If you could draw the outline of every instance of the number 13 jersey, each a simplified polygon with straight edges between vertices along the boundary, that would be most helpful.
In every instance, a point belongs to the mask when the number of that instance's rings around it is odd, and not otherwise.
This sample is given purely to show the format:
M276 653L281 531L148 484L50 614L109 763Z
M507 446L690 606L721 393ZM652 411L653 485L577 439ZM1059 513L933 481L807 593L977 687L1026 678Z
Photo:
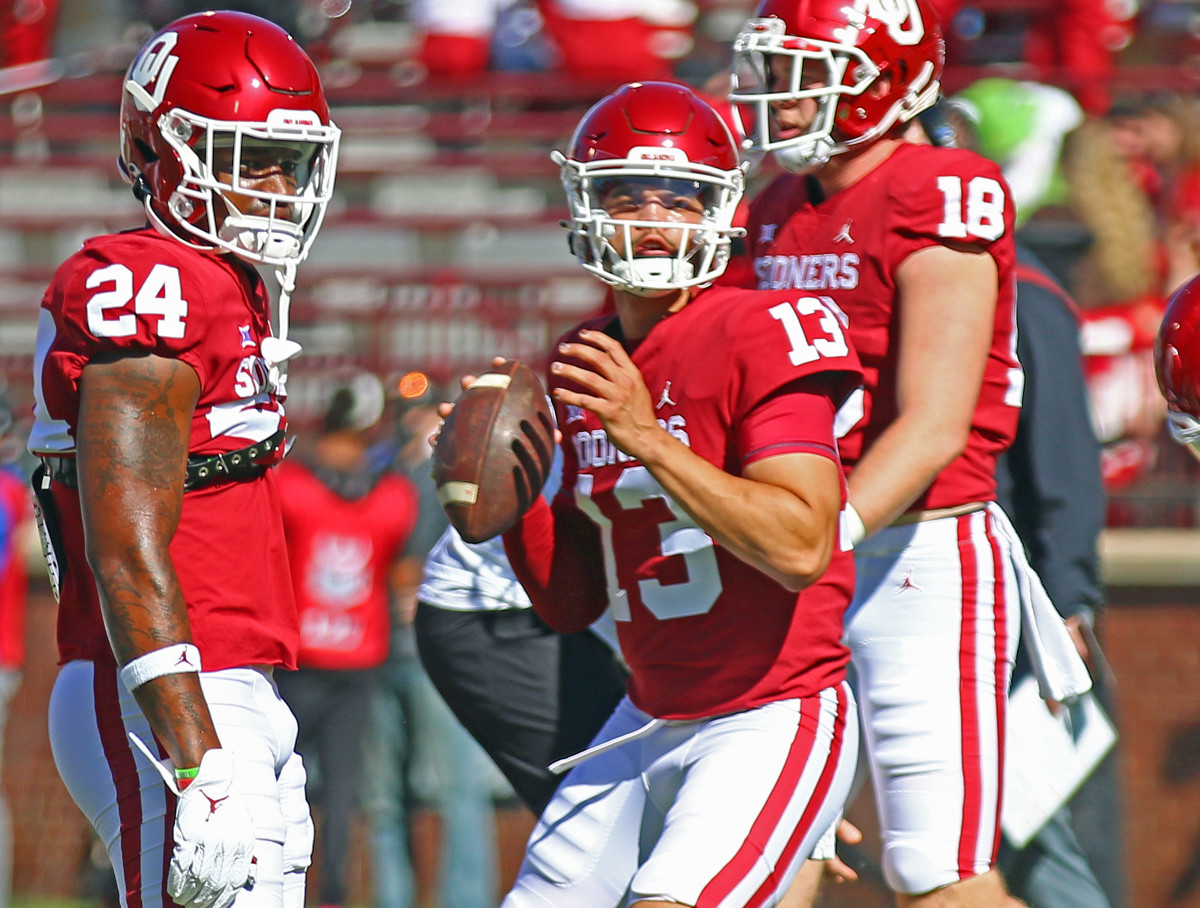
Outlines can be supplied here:
M841 642L843 616L853 594L853 556L835 541L832 561L823 578L796 594L718 545L660 486L649 470L611 444L599 418L587 410L556 404L556 416L564 437L564 479L554 510L573 505L598 531L609 610L616 621L622 653L631 669L630 696L635 705L653 716L687 720L752 708L776 700L812 695L841 681L849 654ZM835 314L817 302L794 292L774 294L712 287L697 294L684 308L660 321L630 350L655 403L658 422L699 456L733 475L741 475L746 464L778 454L807 453L837 459L833 428L835 409L860 381L861 371ZM615 318L602 317L581 327L620 334Z
M848 316L848 332L864 368L864 390L842 413L841 455L848 472L897 414L896 371L899 340L896 271L908 256L933 244L954 245L992 256L997 266L998 293L992 342L966 450L940 473L928 490L910 506L914 509L940 508L995 499L995 463L998 453L1011 444L1016 428L1024 379L1015 355L1013 201L996 164L970 151L903 143L867 176L823 201L814 179L785 173L762 190L751 205L746 238L759 289L799 288L819 297ZM961 306L970 307L977 301L962 299Z

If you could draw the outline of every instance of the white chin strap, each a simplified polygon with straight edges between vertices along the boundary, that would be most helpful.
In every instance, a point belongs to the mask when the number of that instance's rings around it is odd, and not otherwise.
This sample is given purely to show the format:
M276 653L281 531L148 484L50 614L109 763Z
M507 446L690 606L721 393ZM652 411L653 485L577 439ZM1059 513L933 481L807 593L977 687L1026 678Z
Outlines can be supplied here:
M694 266L689 262L679 260L676 256L664 257L644 257L617 262L611 266L611 273L622 282L622 289L637 295L651 295L680 286L692 279L694 275Z
M289 328L290 298L295 288L296 266L292 261L275 269L275 276L280 285L278 306L279 314L279 335L265 337L260 344L260 351L267 365L269 374L268 381L280 397L286 396L286 364L288 360L298 354L302 349L300 344L287 338Z
M804 174L823 166L833 155L834 143L827 136L810 143L801 143L773 150L774 157L783 168L792 173Z
M271 219L244 215L234 209L226 217L218 233L222 240L261 258L270 261L280 261L298 258L303 241L303 231L301 226L277 218Z

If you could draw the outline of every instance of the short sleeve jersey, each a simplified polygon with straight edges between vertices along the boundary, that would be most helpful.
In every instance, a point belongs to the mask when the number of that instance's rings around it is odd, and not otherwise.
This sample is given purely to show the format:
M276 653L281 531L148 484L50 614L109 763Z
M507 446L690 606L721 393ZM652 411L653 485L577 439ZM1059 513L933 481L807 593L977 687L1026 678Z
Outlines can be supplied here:
M148 228L90 239L58 269L41 302L35 359L35 423L28 446L34 454L74 455L82 370L95 356L141 352L181 360L193 368L200 380L200 394L192 424L189 454L204 455L233 451L266 438L286 426L280 397L268 386L268 370L258 347L271 330L268 291L257 274L232 256L196 252ZM169 548L188 609L190 625L207 671L249 664L294 666L298 627L287 562L275 475L271 470L249 482L227 482L185 492L181 520ZM112 661L95 585L87 565L78 493L65 485L52 483L66 554L61 583L58 634L60 660Z
M697 718L750 708L774 700L810 695L841 680L849 653L841 642L843 614L853 594L853 557L839 548L823 578L798 594L787 590L716 543L663 491L649 470L611 444L598 417L580 408L556 404L556 417L564 435L564 495L597 526L602 542L610 613L616 620L622 654L631 668L630 697L639 708L662 718ZM701 457L733 475L742 475L745 464L773 453L806 452L837 459L832 416L837 405L861 379L858 363L833 312L790 293L763 293L720 287L700 292L685 308L659 322L631 352L652 396L659 423ZM778 421L772 432L748 437L746 416L785 389L825 394L820 417ZM583 326L615 332L615 318L602 316Z
M335 670L354 670L378 667L387 657L390 630L390 572L417 520L417 490L403 475L388 472L363 496L349 500L336 494L305 464L291 457L279 467L278 475L293 581L300 618L299 666Z
M861 359L865 376L862 396L849 402L839 416L842 461L850 472L862 454L897 416L896 386L898 305L897 270L909 255L934 244L958 244L979 249L995 259L998 275L995 330L966 449L912 506L916 509L948 507L995 498L995 460L1015 434L1024 379L1015 355L1013 206L1008 188L995 164L971 151L904 144L866 177L826 199L813 200L806 177L784 174L761 191L751 205L747 241L759 289L800 289L846 314L850 338Z

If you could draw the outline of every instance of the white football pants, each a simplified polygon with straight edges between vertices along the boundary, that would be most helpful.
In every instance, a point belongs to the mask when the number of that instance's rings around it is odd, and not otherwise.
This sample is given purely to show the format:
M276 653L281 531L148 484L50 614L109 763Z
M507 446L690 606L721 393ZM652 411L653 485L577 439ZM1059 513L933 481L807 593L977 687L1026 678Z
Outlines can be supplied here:
M127 738L131 731L154 752L158 749L146 719L113 668L99 668L91 661L73 661L63 666L53 688L49 706L49 734L55 763L69 792L98 834L111 859L124 908L168 908L173 904L165 889L166 870L171 853L175 800L158 773ZM268 674L248 667L201 673L201 684L223 747L233 751L235 762L234 788L244 796L256 830L257 883L237 896L233 908L303 908L305 871L310 862L313 842L312 823L305 795L305 772L300 756L293 751L298 726Z

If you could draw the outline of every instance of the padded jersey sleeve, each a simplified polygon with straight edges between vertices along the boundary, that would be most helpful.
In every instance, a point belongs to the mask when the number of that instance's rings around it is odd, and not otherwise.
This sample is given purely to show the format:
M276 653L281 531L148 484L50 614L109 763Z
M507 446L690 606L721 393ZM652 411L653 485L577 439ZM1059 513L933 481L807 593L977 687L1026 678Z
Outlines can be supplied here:
M823 456L840 465L834 434L835 407L825 380L820 375L800 380L772 395L758 405L742 420L737 436L738 456L743 467L760 460L785 454L803 453Z
M735 421L746 416L771 395L804 379L815 379L803 387L813 387L832 398L836 409L862 381L862 369L839 314L822 301L799 291L750 291L742 294L730 309L725 336L731 340L731 408Z
M188 270L186 258L166 243L140 236L116 235L93 239L62 268L53 290L60 297L59 332L64 345L78 352L85 362L98 356L126 353L143 353L181 360L191 365L205 382L205 367L198 350L208 329L203 284Z
M911 254L930 245L961 244L987 251L1002 237L1013 232L1015 209L1008 186L995 163L971 151L920 146L904 146L899 153L903 154L904 179L892 181L887 215L893 224L889 231L886 269L890 274Z

